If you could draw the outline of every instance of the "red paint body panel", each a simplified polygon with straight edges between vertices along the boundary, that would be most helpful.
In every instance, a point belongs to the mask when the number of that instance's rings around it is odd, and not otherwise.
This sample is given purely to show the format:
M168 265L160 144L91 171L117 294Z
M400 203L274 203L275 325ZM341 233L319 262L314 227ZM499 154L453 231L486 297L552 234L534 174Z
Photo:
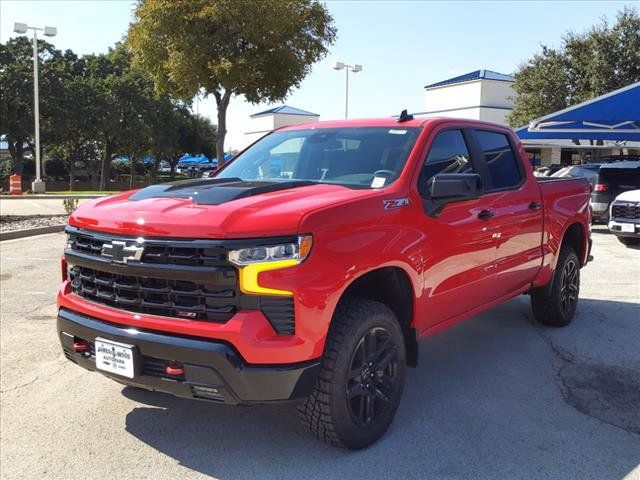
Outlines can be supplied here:
M589 186L580 180L537 183L522 148L511 130L501 126L476 121L449 119L414 119L401 125L423 128L398 180L383 189L354 189L333 185L316 185L289 189L235 200L219 205L197 205L186 199L163 198L129 201L130 192L85 203L70 217L70 225L90 230L126 235L183 238L253 238L312 233L314 242L310 256L298 266L260 273L259 282L264 286L293 292L296 322L295 336L277 335L260 311L241 311L225 324L130 313L95 304L70 293L68 282L64 282L57 297L59 306L116 324L225 341L232 345L249 364L284 364L320 358L333 312L344 291L359 277L382 267L398 267L406 273L413 289L413 326L419 334L433 333L529 289L549 282L564 234L569 226L578 222L584 235L586 261L589 232ZM485 128L505 133L517 144L526 179L519 188L446 205L438 217L427 216L416 186L418 173L433 138L440 129L447 128ZM313 123L286 129L350 126L398 126L394 118ZM407 206L385 210L383 200L410 199ZM479 220L477 214L487 208L497 213L490 221ZM541 204L539 211L528 208L533 201Z

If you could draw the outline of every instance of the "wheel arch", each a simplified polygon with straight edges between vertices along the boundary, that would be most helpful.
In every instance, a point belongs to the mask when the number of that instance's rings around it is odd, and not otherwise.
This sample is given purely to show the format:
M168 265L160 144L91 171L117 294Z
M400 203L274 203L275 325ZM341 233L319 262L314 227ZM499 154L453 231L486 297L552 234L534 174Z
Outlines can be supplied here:
M574 250L580 261L581 265L585 265L588 252L587 240L588 235L585 231L585 226L580 222L577 221L572 223L565 229L560 246L560 249L565 246L569 246ZM558 255L559 257L559 250Z
M409 275L405 270L397 266L385 266L368 271L354 279L343 292L338 303L348 297L356 297L381 302L391 309L398 319L403 332L406 350L407 366L417 367L418 355L417 334L412 326L415 312L415 291Z

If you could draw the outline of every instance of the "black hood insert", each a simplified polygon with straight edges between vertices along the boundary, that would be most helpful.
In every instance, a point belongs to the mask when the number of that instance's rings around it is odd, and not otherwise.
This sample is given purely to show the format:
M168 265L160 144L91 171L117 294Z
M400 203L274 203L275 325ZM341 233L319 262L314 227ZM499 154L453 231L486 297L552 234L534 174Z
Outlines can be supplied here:
M316 182L303 180L281 181L244 181L238 178L215 178L211 179L202 179L186 180L150 186L142 189L132 195L128 200L137 201L152 198L180 198L192 200L195 204L208 205L217 205L238 199L283 190L317 184Z

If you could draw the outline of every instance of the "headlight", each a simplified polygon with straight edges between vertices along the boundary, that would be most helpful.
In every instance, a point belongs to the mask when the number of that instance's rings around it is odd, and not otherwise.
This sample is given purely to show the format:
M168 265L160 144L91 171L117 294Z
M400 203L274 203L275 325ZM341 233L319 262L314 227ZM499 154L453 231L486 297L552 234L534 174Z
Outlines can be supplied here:
M286 260L294 260L298 263L302 262L308 255L312 246L312 238L309 234L304 236L299 236L295 242L270 246L260 246L241 249L230 251L228 254L229 261L235 265L240 267L258 263L275 262Z
M310 252L313 243L311 235L299 236L295 242L266 246L259 246L235 250L228 252L228 258L231 263L239 267L239 280L241 292L248 294L259 294L289 296L293 295L292 291L273 289L259 285L258 280L259 273L267 271L291 267L297 265L306 259Z

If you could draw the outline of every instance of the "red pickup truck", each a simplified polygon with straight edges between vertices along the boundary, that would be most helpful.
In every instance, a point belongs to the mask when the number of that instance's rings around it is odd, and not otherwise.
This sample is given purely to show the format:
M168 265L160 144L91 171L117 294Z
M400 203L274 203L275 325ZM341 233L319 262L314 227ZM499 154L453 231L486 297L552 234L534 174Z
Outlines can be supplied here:
M323 122L279 129L249 147L211 178L162 184L85 203L70 216L63 262L57 326L65 357L84 368L98 371L120 383L228 405L296 400L304 426L325 442L352 449L363 448L380 438L393 420L402 393L406 366L418 365L418 340L516 296L530 294L535 318L544 325L565 326L572 320L578 299L580 270L587 262L590 248L589 184L583 179L536 180L518 138L506 127L477 121L454 119L420 119L404 114L397 118Z

